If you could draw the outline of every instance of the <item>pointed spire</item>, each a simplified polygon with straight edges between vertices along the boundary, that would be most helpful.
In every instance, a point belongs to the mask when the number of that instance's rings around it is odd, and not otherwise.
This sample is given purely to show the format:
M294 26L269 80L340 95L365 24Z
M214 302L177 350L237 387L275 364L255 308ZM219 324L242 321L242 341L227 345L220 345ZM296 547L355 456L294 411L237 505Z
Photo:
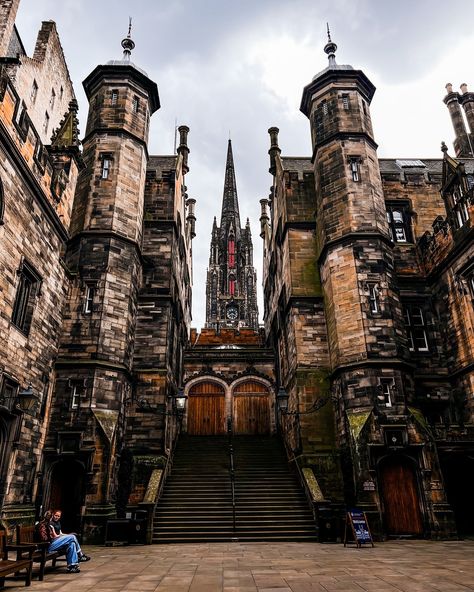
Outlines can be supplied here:
M333 68L336 66L335 55L335 54L337 50L337 46L331 39L329 25L327 22L327 31L328 41L324 48L324 52L328 55L329 63L329 68Z
M225 237L229 227L233 226L237 235L240 235L240 219L237 193L231 140L229 138L228 142L228 146L223 197L221 219L220 229L222 237ZM238 236L235 237L238 241Z
M128 30L127 37L122 40L121 44L123 48L123 61L130 61L131 51L135 48L135 44L131 37L132 18L129 16L129 26Z

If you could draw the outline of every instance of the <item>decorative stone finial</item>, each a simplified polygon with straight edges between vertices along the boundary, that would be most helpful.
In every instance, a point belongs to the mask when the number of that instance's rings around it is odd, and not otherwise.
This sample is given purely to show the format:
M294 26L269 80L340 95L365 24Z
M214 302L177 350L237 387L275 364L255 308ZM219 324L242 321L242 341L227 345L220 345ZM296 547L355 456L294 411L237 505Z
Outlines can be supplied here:
M466 83L464 83L460 85L460 88L463 94L466 94L468 92L468 88Z
M337 46L333 41L332 43L330 32L329 25L327 22L327 29L328 41L324 48L324 52L328 55L329 65L330 69L336 65L335 57L335 53L337 50Z
M135 44L131 37L132 18L129 16L129 26L128 30L127 37L122 40L121 44L124 50L123 53L123 61L130 61L131 51L135 48Z
M447 155L448 149L448 148L445 142L443 140L441 143L441 151L445 154L443 155Z
M452 83L447 83L445 87L448 94L453 92L452 85Z

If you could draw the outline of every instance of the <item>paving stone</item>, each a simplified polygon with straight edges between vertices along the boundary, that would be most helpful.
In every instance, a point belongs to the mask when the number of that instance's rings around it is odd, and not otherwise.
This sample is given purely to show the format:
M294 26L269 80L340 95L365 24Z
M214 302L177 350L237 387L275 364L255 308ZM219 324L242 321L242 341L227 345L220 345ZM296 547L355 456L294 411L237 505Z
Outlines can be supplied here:
M66 574L64 565L48 572L43 582L33 581L30 591L65 592L306 592L469 592L474 590L474 541L440 542L418 541L393 541L377 544L375 548L361 553L354 549L349 552L341 546L333 545L329 548L315 543L287 543L275 544L247 543L140 546L110 549L99 547L89 547L86 552L92 555L92 561L81 566L81 574ZM24 589L23 581L7 579L7 592L18 592Z

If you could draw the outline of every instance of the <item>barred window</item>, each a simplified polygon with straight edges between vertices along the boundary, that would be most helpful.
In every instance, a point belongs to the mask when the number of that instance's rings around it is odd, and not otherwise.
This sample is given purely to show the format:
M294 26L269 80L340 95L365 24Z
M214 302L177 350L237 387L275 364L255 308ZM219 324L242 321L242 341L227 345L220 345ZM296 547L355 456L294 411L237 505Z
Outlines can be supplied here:
M118 89L113 89L111 92L111 102L112 106L113 106L117 105L118 101L118 95L119 97Z
M343 96L342 94L342 99L343 109L345 110L349 110L350 105L349 102L349 95L345 94Z
M139 109L139 98L136 96L134 96L132 102L132 109L134 113L138 113Z

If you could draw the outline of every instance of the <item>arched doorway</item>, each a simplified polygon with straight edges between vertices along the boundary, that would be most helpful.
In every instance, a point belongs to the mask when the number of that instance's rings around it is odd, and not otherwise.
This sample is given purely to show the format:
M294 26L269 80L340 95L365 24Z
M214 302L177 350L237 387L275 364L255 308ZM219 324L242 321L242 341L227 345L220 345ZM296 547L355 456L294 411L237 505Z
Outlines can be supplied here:
M85 473L85 468L81 462L72 460L61 460L54 465L51 471L50 490L48 504L44 509L60 509L62 513L61 525L64 532L80 532L81 526L81 508L84 503Z
M204 381L193 385L189 391L187 421L187 432L191 435L221 435L226 433L225 396L225 392L223 387L215 382L209 381Z
M379 479L383 505L385 526L388 535L406 535L419 536L423 534L423 525L420 507L420 503L416 476L412 461L405 456L395 455L382 459L379 464Z
M233 392L232 405L233 423L234 433L242 435L266 435L270 433L270 402L268 388L263 384L254 380L248 380L237 385Z

